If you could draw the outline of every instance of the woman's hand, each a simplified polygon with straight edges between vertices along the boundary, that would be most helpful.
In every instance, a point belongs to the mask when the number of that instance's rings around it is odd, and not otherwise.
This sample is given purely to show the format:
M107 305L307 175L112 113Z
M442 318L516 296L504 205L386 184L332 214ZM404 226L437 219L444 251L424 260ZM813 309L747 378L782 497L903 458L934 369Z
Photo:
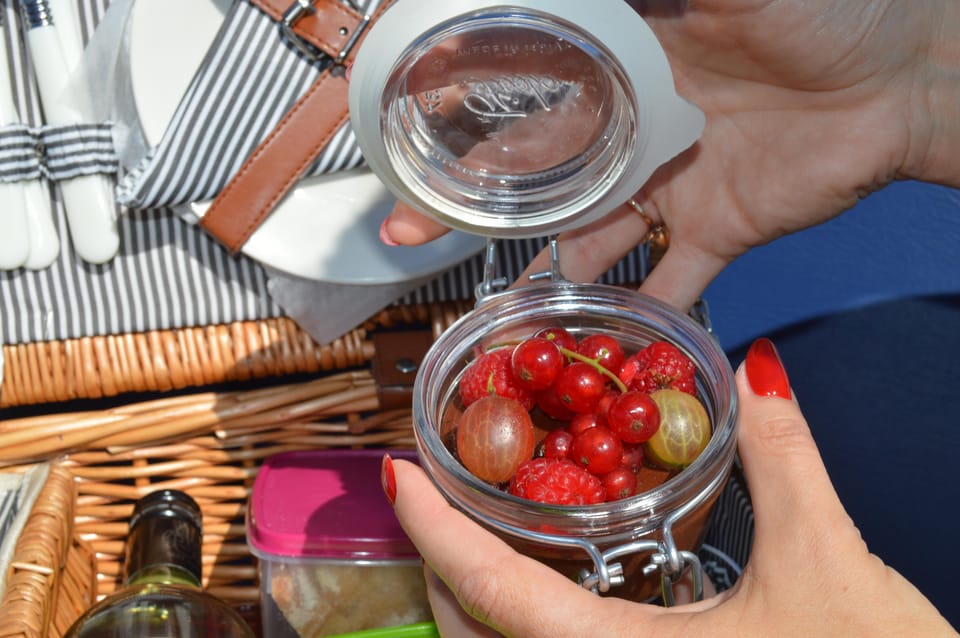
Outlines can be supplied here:
M662 167L635 198L649 218L668 227L671 245L642 290L686 309L726 265L750 248L829 219L852 206L858 199L895 179L908 178L960 185L960 163L955 150L960 142L960 83L956 78L960 57L960 7L949 0L916 3L905 0L703 0L687 3L672 0L649 0L632 3L651 25L669 56L679 93L705 110L707 124L700 141L679 157ZM594 280L638 244L649 228L643 218L625 205L606 219L562 237L561 270L571 280ZM439 236L447 229L400 204L384 225L386 241L417 245ZM545 270L547 255L541 255L529 271Z
M402 525L423 554L434 615L443 635L460 637L505 635L530 637L651 635L659 638L699 636L956 636L946 621L912 585L868 551L834 491L773 345L765 339L754 344L736 375L740 400L739 446L755 510L755 539L750 560L734 588L712 599L668 609L592 594L553 570L520 554L448 505L421 470L411 463L384 461L384 485Z

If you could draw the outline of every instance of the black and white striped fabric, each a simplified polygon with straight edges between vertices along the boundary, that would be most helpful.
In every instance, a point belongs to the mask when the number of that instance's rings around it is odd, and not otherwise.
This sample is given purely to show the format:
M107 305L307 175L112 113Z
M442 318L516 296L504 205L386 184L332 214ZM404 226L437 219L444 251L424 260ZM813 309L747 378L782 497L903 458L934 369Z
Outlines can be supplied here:
M276 317L284 314L268 293L268 275L258 263L244 256L232 257L200 228L187 224L167 208L131 212L120 220L120 254L107 264L93 265L82 261L72 252L64 210L57 204L54 221L62 241L61 254L52 267L39 271L20 270L0 272L0 338L8 345L219 324ZM10 71L22 123L33 129L43 126L42 113L21 34L14 0L0 0L3 17L3 36L11 66ZM404 296L399 302L408 304L473 298L476 283L482 280L483 264L478 255L447 271L428 284ZM506 241L498 254L497 273L514 280L544 244L543 240ZM607 283L638 282L644 277L646 260L640 248L612 269L602 280ZM108 0L75 0L84 42L88 41L107 8ZM344 166L354 162L354 155L337 152L336 157L351 157ZM237 0L236 6L248 7L246 0ZM171 155L167 157L174 166L178 157Z
M122 180L118 189L118 202L134 210L185 204L213 199L225 186L260 142L265 138L329 63L329 58L310 59L283 36L276 22L245 0L233 3L204 60L179 104L162 140ZM304 175L324 174L358 167L364 162L350 125L346 123L308 169ZM361 10L374 11L380 0L356 3Z
M0 128L0 182L11 182L44 178L53 181L64 180L79 176L99 173L114 174L118 168L111 123L100 123L31 127L21 123L15 123Z
M95 265L82 261L72 250L65 213L59 202L54 201L54 222L61 240L61 251L54 265L41 271L17 270L0 272L0 339L8 345L218 324L280 316L282 312L269 296L265 271L255 262L244 257L233 258L202 230L187 224L167 209L126 215L120 219L120 254L107 264ZM41 130L44 124L39 98L22 35L16 0L0 0L2 46L6 46L10 74L0 76L0 81L11 81L22 125L31 130ZM83 42L88 42L108 7L108 0L76 0L77 16ZM56 198L55 189L50 189L52 200ZM92 127L102 132L102 125Z
M6 538L22 506L21 499L22 501L23 487L22 482L11 482L11 484L0 487L0 539Z

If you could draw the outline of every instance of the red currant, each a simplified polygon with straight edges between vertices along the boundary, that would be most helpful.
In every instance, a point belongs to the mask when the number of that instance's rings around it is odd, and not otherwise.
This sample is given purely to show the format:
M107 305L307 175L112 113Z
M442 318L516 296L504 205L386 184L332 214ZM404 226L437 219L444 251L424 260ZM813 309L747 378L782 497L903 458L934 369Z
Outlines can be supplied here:
M565 367L553 388L562 403L575 413L593 412L606 390L606 378L592 365L584 362L574 361Z
M597 412L574 414L570 419L567 428L572 435L576 436L588 429L594 427L601 425L606 425L606 421L601 418Z
M619 466L623 451L621 440L607 427L598 426L589 429L574 437L571 446L570 458L576 463L596 475L606 474Z
M626 467L620 466L605 474L600 477L601 481L606 492L608 501L618 500L632 496L635 493L638 483L636 472Z
M511 359L512 370L518 384L530 390L537 391L546 389L552 386L560 374L565 364L565 359L555 342L542 337L537 337L524 340L514 348Z
M575 414L562 402L553 388L551 388L536 394L536 405L540 410L551 418L560 421L569 421Z
M575 351L577 344L576 338L570 332L563 328L559 327L549 327L538 330L533 337L541 337L549 340L553 342L559 347Z
M607 415L609 427L625 442L632 443L642 443L650 439L657 431L660 426L660 412L657 404L648 394L636 391L630 391L619 395L611 404Z
M581 355L596 362L614 374L618 373L624 360L624 352L618 341L609 335L601 334L591 334L582 338L577 345L576 352Z
M561 459L568 459L570 456L570 447L574 437L569 431L563 428L558 428L547 434L541 445L543 457Z
M610 388L608 388L603 395L597 405L596 410L597 415L603 420L605 421L609 412L609 408L613 401L622 394L619 390Z
M623 443L623 450L620 465L628 468L634 472L638 472L643 467L645 455L644 456L643 446L639 444Z

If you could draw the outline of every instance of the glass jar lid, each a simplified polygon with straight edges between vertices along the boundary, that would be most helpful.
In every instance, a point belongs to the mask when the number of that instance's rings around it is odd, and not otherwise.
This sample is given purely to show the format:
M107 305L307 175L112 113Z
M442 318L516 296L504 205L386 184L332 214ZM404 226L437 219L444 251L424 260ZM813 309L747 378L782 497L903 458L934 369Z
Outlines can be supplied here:
M471 0L431 3L397 0L372 28L357 57L350 80L350 109L353 128L367 162L397 197L452 228L495 237L541 236L578 226L604 215L633 195L658 166L697 140L703 125L703 113L676 95L667 59L647 24L622 0L587 3L564 0L523 0L497 5Z

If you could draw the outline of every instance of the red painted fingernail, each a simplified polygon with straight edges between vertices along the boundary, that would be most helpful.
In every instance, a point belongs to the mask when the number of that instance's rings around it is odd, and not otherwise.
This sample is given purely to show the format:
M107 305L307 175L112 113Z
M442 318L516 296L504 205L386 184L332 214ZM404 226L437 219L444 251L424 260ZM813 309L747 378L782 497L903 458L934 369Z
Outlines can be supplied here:
M387 225L389 221L389 217L382 222L379 232L380 239L382 243L388 246L399 246L400 244L394 240L387 229Z
M391 457L387 453L382 457L381 476L381 483L385 494L392 507L395 504L397 488L395 475Z
M772 341L766 338L760 338L751 345L746 355L745 366L747 379L754 393L760 396L775 397L790 399L792 395L788 378L781 359Z

